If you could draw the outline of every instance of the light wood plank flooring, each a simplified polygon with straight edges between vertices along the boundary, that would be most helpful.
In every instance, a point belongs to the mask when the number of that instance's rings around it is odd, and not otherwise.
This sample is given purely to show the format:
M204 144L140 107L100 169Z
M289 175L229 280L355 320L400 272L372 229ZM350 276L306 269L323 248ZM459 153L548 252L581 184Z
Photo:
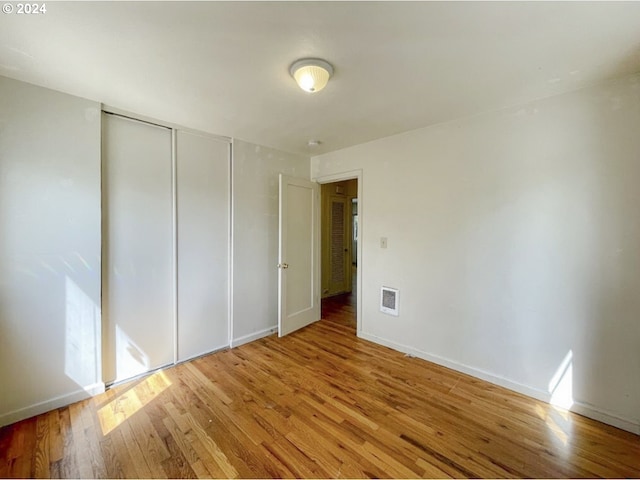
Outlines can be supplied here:
M354 305L341 305L339 298L325 302L324 315L326 319L282 339L272 336L237 348L204 357L112 389L103 395L0 429L0 477L80 477L84 478L157 477L263 477L353 477L640 477L640 437L570 413L558 411L548 405L473 378L356 338L353 317Z

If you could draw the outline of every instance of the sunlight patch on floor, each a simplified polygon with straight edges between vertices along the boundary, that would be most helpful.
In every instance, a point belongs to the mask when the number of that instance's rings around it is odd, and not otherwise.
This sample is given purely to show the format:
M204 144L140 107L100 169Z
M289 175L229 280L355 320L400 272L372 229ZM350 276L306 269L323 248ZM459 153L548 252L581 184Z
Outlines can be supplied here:
M106 436L125 421L131 417L153 400L171 385L171 381L167 377L164 372L158 371L145 379L133 387L125 391L104 405L98 410L98 414L103 436Z

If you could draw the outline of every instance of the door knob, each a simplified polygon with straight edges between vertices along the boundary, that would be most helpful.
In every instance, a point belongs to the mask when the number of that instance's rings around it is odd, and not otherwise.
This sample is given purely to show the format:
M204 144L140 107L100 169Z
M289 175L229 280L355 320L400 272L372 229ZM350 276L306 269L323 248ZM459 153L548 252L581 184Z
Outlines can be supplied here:
M289 267L287 263L281 263L283 264L278 264L278 268L287 269Z

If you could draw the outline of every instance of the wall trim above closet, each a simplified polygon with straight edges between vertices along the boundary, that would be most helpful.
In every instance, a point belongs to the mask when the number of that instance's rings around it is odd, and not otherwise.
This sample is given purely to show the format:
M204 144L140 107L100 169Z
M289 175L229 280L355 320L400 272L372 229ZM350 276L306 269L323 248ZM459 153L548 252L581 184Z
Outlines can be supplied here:
M204 136L210 138L230 143L233 143L233 138L228 136L218 135L203 131L186 127L175 123L139 114L103 103L101 107L102 112L128 118L132 120L138 121L187 133Z

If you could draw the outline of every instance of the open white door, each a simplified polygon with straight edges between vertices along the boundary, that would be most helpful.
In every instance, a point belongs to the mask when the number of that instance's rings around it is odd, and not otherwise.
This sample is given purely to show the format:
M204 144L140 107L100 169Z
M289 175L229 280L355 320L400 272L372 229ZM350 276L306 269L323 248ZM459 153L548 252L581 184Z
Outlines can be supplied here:
M278 332L281 337L320 319L319 230L319 188L317 183L301 179L279 175L279 258L278 269L279 303Z

